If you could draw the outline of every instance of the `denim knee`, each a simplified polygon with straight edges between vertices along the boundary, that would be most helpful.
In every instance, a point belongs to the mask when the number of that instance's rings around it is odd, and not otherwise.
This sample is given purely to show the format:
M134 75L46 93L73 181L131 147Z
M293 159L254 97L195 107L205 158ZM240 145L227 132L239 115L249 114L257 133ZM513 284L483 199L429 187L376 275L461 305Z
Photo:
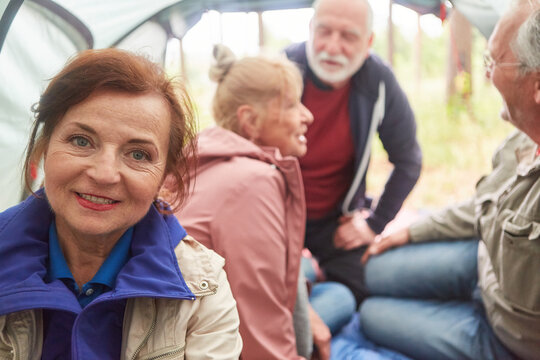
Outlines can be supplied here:
M356 301L354 295L345 285L335 282L324 282L315 284L310 295L310 302L312 307L329 328L332 334L336 334L352 317L356 310Z
M453 299L470 300L477 283L477 253L478 239L456 241L432 242L406 245L386 252L369 260L365 269L365 275L366 285L371 295L431 299Z

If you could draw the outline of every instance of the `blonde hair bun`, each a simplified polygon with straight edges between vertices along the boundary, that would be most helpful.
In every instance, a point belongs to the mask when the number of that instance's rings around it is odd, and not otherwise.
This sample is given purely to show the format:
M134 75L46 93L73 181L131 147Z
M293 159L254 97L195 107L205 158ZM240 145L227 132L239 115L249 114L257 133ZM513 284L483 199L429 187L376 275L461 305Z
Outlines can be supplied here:
M213 81L218 83L222 82L224 78L227 74L236 59L234 54L227 46L220 44L216 44L218 45L214 45L213 52L214 62L211 66L209 70L209 78Z

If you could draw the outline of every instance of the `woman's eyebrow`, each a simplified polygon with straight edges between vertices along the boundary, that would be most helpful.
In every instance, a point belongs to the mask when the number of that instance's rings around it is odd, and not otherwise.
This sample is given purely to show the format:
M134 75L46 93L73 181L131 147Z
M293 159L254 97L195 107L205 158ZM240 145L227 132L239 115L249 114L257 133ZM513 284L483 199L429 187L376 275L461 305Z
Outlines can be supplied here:
M128 142L128 144L137 144L148 145L153 147L157 149L157 147L154 141L146 139L134 138L135 139L130 139Z
M83 130L88 132L92 134L97 134L95 130L91 127L85 124L78 122L73 122L73 126L74 125L82 129Z

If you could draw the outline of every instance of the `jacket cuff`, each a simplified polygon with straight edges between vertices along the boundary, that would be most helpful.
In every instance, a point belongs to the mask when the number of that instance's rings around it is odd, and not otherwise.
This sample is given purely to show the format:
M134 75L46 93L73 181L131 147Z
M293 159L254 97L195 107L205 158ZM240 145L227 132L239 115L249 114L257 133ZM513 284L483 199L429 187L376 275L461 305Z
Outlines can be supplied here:
M385 220L378 216L374 214L371 214L366 220L366 221L368 225L376 234L380 234L384 229L388 221Z
M434 232L434 228L430 222L426 221L417 221L409 226L410 242L422 242L432 240Z

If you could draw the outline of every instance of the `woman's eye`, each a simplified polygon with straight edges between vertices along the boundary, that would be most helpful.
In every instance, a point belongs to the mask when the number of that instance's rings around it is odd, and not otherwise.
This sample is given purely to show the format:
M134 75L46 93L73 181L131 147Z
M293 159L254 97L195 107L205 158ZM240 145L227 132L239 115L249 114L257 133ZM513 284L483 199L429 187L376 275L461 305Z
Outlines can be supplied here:
M140 150L136 150L131 152L131 155L133 159L139 161L144 160L148 158L147 154L143 151Z
M80 147L87 147L89 144L89 140L85 138L80 136L77 136L72 139L72 143L77 146Z

